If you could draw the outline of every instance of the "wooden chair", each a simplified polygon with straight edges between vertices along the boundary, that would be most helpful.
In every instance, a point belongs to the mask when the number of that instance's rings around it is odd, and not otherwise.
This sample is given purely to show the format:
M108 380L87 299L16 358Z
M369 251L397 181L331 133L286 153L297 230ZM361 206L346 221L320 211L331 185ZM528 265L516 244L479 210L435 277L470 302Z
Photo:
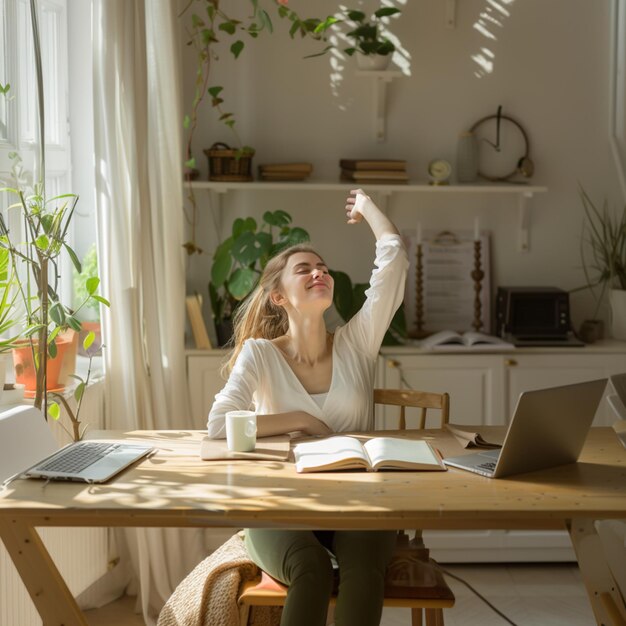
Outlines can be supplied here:
M444 626L443 609L452 607L456 599L446 583L435 561L429 558L429 552L423 543L421 530L417 530L412 541L404 531L398 531L396 550L389 565L385 590L384 607L411 608L411 626L422 626L424 617L426 626ZM439 427L443 428L449 418L449 397L447 393L439 394L407 390L374 389L374 404L400 407L399 429L406 430L406 407L420 407L419 429L425 428L427 409L436 409L440 411ZM288 588L263 571L259 578L245 583L239 596L240 614L240 626L247 626L250 608L254 606L284 606ZM336 597L332 596L330 605L335 605Z

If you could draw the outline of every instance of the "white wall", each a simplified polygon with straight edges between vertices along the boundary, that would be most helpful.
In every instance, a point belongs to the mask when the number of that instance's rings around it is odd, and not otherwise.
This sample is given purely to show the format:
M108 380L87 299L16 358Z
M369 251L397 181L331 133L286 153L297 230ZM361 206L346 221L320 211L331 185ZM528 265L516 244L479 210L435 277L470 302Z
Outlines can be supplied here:
M471 228L474 216L480 216L481 226L492 231L492 285L554 285L568 290L584 283L579 254L582 214L577 188L580 183L599 203L605 198L621 209L618 179L609 144L610 0L562 0L462 0L458 2L456 29L446 28L444 0L392 0L404 13L392 24L401 43L407 63L406 76L393 82L388 93L388 141L378 145L373 134L373 105L370 80L354 75L354 60L346 58L339 71L331 67L331 56L306 60L301 57L316 50L313 41L289 39L286 25L276 18L274 34L245 42L247 47L236 62L225 48L213 69L211 84L223 84L226 110L236 113L243 142L256 148L255 164L303 159L315 164L314 177L337 181L339 157L407 158L412 179L425 180L428 160L441 156L454 163L457 134L502 104L505 111L521 120L529 133L536 170L533 182L548 186L549 193L535 196L532 203L530 253L517 252L517 206L515 198L466 195L396 194L390 205L390 215L400 228L413 228L419 218L424 229ZM346 227L342 219L343 195L336 192L264 192L232 192L225 201L224 223L228 228L234 215L280 208L290 211L296 223L310 230L314 242L332 267L346 270L354 280L366 280L370 271L373 245L366 227ZM205 255L190 259L189 287L206 293L211 254L217 242L207 210L208 195L197 195L205 210L200 222ZM219 123L214 110L204 109L194 148L204 179L208 169L202 150L216 141L233 142L228 130ZM496 39L488 39L473 26L490 4L499 4L511 14L491 29ZM594 300L585 292L572 295L574 325L594 312ZM193 90L195 60L185 49L185 105L188 110ZM492 73L483 72L472 57L486 47L495 55ZM336 11L338 3L320 0L313 5L319 17ZM310 2L291 0L290 7L310 16ZM341 82L333 87L331 75L340 74Z

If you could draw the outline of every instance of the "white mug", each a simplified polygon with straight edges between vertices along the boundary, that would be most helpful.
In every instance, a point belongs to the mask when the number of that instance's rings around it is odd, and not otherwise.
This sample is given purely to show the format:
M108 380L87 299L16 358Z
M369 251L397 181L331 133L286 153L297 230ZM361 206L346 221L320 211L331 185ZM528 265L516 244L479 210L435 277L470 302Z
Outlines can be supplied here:
M227 445L229 451L242 452L249 452L255 450L257 429L256 420L256 415L255 411L239 410L227 412L225 416Z

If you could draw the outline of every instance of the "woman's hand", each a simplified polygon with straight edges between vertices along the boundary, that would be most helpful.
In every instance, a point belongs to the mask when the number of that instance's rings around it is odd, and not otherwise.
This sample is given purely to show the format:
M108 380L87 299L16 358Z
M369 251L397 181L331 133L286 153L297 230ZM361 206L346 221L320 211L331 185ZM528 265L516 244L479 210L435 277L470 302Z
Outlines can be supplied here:
M302 431L310 435L324 436L333 434L333 431L322 421L310 414L305 413L305 420L302 429Z
M357 189L355 190L351 190L346 202L346 215L348 224L355 224L360 222L363 218L363 210L368 203L376 207L370 197L361 189Z

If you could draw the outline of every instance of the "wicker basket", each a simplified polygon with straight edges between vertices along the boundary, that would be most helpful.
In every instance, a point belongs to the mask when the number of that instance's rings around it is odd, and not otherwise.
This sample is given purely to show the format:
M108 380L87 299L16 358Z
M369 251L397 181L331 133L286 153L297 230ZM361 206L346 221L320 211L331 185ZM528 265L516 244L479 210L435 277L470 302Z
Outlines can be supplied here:
M241 156L237 156L239 151L231 148L227 145L223 143L215 143L209 149L205 149L204 152L207 156L209 165L209 180L218 181L252 181L252 159L255 151L247 152Z

